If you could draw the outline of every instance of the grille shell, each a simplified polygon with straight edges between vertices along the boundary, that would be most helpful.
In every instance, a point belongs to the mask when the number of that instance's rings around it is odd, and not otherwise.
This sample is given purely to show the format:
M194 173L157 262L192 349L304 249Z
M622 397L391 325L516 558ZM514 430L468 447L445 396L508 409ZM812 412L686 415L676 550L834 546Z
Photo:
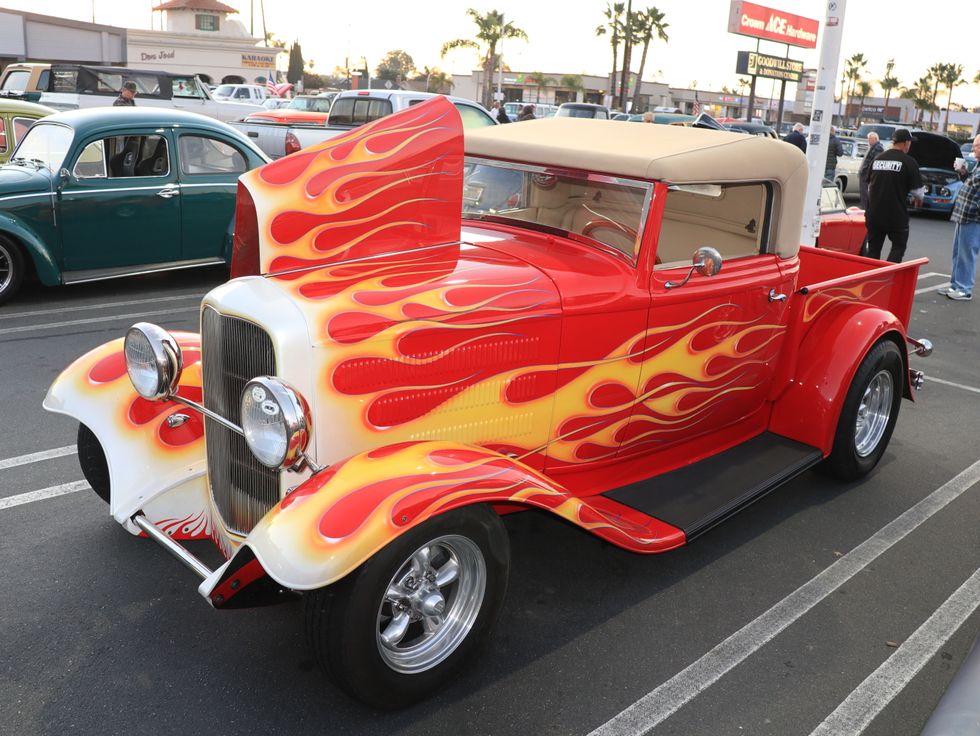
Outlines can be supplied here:
M221 314L209 305L202 312L202 363L203 399L205 407L240 426L240 396L247 382L259 375L276 375L275 353L271 338L260 326L246 320ZM214 506L228 530L244 536L279 500L279 471L263 466L250 451L244 437L205 417L205 431L209 486Z

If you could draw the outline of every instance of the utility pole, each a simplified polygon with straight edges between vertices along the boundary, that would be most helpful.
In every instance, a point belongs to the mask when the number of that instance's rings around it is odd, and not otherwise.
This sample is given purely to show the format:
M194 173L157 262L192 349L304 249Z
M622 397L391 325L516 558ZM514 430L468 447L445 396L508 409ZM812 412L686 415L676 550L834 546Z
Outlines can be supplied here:
M498 72L497 89L496 99L503 105L502 81L503 73L502 53L503 35L502 33L499 42L499 51L497 55ZM501 15L501 28L502 30L505 24L503 15Z
M808 179L803 215L801 240L804 245L813 245L819 232L819 204L827 155L829 134L832 120L834 91L837 75L846 5L846 0L826 0L826 13L810 123L810 136L807 149Z

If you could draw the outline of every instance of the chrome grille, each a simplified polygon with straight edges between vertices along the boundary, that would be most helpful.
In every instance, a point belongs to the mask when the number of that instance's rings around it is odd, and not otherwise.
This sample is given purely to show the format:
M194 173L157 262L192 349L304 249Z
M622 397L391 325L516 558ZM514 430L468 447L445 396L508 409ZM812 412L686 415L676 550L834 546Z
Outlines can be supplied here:
M275 375L275 358L271 339L260 327L243 319L222 315L210 307L205 307L202 317L203 402L206 407L236 424L240 424L240 397L246 383L257 375ZM205 419L207 462L212 499L227 529L246 535L255 525L279 500L279 473L261 464L250 451L243 437L212 420Z

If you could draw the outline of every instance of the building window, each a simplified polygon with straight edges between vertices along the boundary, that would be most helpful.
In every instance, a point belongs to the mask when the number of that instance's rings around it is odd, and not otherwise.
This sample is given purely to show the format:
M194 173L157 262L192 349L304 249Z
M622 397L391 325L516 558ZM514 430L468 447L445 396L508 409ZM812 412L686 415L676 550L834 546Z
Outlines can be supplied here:
M197 14L195 17L195 26L198 31L219 31L219 15L201 14Z

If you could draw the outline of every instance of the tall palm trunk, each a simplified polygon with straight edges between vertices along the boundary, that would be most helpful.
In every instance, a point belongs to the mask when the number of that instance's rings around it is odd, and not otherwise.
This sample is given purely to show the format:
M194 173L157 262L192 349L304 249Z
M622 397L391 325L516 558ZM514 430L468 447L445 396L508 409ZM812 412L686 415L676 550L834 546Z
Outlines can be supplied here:
M637 81L632 100L632 110L636 110L638 106L641 90L642 79L647 57L648 49L652 39L651 35L647 34L644 39L643 46L638 74Z

